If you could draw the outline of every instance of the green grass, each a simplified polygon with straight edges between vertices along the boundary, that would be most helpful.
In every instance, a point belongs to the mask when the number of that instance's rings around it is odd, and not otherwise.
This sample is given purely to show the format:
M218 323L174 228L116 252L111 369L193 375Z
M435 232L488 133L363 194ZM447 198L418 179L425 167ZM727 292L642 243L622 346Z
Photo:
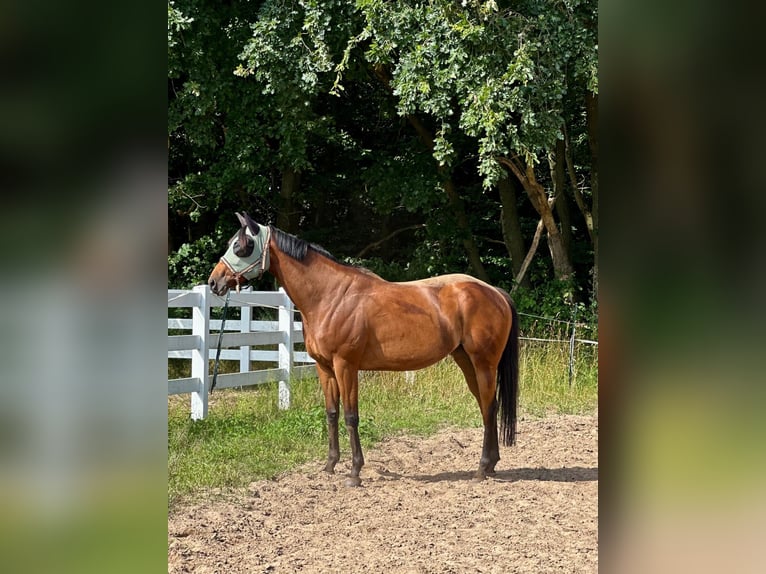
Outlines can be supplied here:
M598 397L598 362L597 349L589 345L579 345L576 351L571 385L569 378L569 358L568 343L548 343L525 341L521 355L519 367L521 384L519 397L519 407L521 412L533 416L544 416L550 414L582 414L595 411Z
M239 487L261 478L269 478L307 461L324 459L328 451L323 397L317 379L308 378L292 382L292 407L285 411L278 410L276 384L263 385L245 390L228 389L214 392L210 400L209 417L203 421L190 421L189 416L189 395L168 397L168 494L171 505L194 492L217 487ZM449 359L416 373L414 382L408 382L403 372L362 373L360 383L360 435L363 447L368 448L386 437L401 433L427 435L447 426L481 427L480 411L457 366ZM520 411L523 416L541 416L554 413L586 413L595 411L597 403L597 356L595 348L578 345L574 384L570 387L568 377L568 350L566 345L523 342L520 364ZM349 458L348 438L341 418L340 429L342 457Z

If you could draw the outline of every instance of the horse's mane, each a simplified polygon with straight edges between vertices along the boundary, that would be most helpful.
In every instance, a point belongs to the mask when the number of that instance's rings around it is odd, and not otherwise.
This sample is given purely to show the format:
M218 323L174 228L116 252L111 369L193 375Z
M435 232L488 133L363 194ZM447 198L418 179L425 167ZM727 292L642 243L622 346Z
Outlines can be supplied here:
M272 226L270 226L272 234L280 250L289 256L299 261L303 261L309 248L336 262L341 263L331 254L321 246L309 242Z
M283 231L273 226L270 226L271 231L278 248L287 255L299 261L303 261L310 249L332 261L368 274L377 275L368 269L338 260L338 259L321 246L307 241L289 233Z

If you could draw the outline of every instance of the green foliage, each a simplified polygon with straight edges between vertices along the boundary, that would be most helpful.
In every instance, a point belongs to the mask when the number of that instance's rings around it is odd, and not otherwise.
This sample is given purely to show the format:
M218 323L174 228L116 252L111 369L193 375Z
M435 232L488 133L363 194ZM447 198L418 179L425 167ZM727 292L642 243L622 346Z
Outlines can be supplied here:
M195 241L182 244L180 248L168 257L168 277L169 283L177 288L189 288L206 282L207 278L212 270L211 262L217 261L220 256L221 243L208 236L205 236Z
M512 272L499 223L500 205L494 184L505 172L496 157L515 157L534 166L538 181L551 190L547 159L565 124L571 143L576 179L588 183L591 168L584 109L585 93L597 93L597 4L592 0L525 0L510 7L498 2L438 0L426 3L373 0L342 1L270 0L248 3L200 3L195 0L174 0L168 4L168 89L170 285L176 288L204 280L223 249L235 210L247 210L265 224L290 219L290 231L319 243L339 257L356 259L364 251L366 259L360 262L389 279L413 279L440 273L469 271L462 234L442 182L450 177L467 208L471 233L478 242L483 262L492 282L510 289ZM587 300L593 257L583 220L572 221L577 300ZM552 273L537 270L531 278L531 293L521 296L527 306L558 312L559 287L546 287ZM527 244L539 218L526 197L520 196L517 208ZM396 230L415 225L426 225L416 232L402 234L370 251L365 248ZM288 198L282 196L283 174L298 173L301 180ZM412 129L407 116L416 118L434 141L431 147ZM572 197L565 197L573 212L577 213ZM546 250L540 249L537 260L546 259ZM587 184L582 193L591 201Z
M597 332L595 328L598 318L597 302L593 300L582 301L572 281L552 281L530 289L521 287L514 293L513 297L519 312L563 321L575 321L579 324L588 325L588 337L597 339ZM564 325L552 326L548 321L537 321L523 319L522 324L526 336L548 337L555 338L568 338L570 328Z
M370 182L367 186L375 213L382 215L391 213L403 208L407 213L420 213L445 202L444 194L431 159L424 153L419 143L414 139L402 142L398 142L395 149L385 150L370 164L365 173L365 179Z
M171 0L168 0L168 47L173 48L179 43L182 32L188 29L190 24L193 22L193 18L185 16L183 14L179 9L175 7L175 3Z
M401 116L420 113L435 118L438 128L435 139L434 156L441 165L450 165L455 155L450 138L456 128L478 140L479 168L486 186L491 186L501 173L496 158L512 153L535 163L552 147L561 130L564 101L569 82L586 81L590 90L595 90L596 63L594 15L595 2L554 3L542 1L522 2L510 10L500 10L495 3L464 2L459 5L451 0L443 0L424 4L413 4L403 1L386 2L366 1L357 3L365 17L366 25L362 36L371 40L365 56L374 65L384 65L392 68L392 86Z
M513 295L519 311L536 314L548 317L567 320L572 316L574 301L573 285L571 281L559 281L553 280L539 286L527 289L520 287Z

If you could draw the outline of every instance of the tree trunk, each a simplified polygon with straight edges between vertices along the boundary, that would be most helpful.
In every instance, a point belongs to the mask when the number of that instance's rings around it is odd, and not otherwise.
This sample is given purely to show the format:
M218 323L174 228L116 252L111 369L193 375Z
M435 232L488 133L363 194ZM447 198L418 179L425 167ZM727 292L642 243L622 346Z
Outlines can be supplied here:
M570 142L567 133L566 126L564 126L565 141L565 150L567 169L575 201L584 218L591 243L594 241L592 213L585 200L579 188L572 158Z
M542 218L538 221L531 245L523 261L520 269L515 278L511 293L515 292L517 288L525 282L526 273L533 258L537 250L544 226ZM556 201L556 196L547 201L549 206L552 209Z
M598 213L598 103L598 95L587 91L586 98L586 117L589 143L591 154L591 182L592 198L593 244L594 249L593 286L594 297L598 297L598 266L599 250L598 246L599 240Z
M470 226L463 202L458 193L451 178L447 178L443 183L443 187L448 196L452 209L462 236L461 240L465 249L470 265L473 270L476 277L486 282L489 282L489 278L481 261L480 254L477 246L470 229Z
M283 170L281 179L279 209L277 217L277 227L282 230L294 234L297 230L297 223L294 216L294 198L300 186L301 173L289 167Z
M522 166L517 160L499 156L498 161L510 168L521 183L528 195L531 203L540 216L548 235L548 242L553 264L555 278L561 280L569 280L573 273L573 268L567 252L564 246L562 236L554 218L552 208L548 201L546 193L543 187L537 180L531 165Z
M506 175L498 181L498 187L501 203L501 226L505 245L510 257L514 277L519 275L525 255L525 246L520 224L517 205L516 186L511 178ZM529 279L523 278L525 287L529 285Z
M557 140L555 152L551 167L551 173L553 185L553 194L556 199L555 207L560 223L562 241L568 257L571 261L572 232L571 217L569 206L565 192L566 186L565 155L565 144L564 140Z

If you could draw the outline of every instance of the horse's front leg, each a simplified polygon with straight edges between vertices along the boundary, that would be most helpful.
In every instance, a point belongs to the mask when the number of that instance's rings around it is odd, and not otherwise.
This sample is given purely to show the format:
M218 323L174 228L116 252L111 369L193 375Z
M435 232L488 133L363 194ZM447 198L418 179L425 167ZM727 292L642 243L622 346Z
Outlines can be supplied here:
M338 423L339 393L337 381L334 374L331 370L321 367L317 362L317 369L324 394L325 399L327 424L329 441L328 456L327 462L324 468L325 472L332 474L340 456L338 433Z
M361 479L359 476L361 469L365 462L362 451L358 430L359 418L358 413L358 409L354 408L349 410L344 409L345 419L345 423L348 431L352 453L352 467L350 475L345 482L345 486L361 486Z
M349 437L352 454L352 467L350 475L345 482L345 486L361 486L361 480L359 476L364 460L358 430L359 421L358 406L358 368L345 361L336 359L334 367L343 405L345 422Z

